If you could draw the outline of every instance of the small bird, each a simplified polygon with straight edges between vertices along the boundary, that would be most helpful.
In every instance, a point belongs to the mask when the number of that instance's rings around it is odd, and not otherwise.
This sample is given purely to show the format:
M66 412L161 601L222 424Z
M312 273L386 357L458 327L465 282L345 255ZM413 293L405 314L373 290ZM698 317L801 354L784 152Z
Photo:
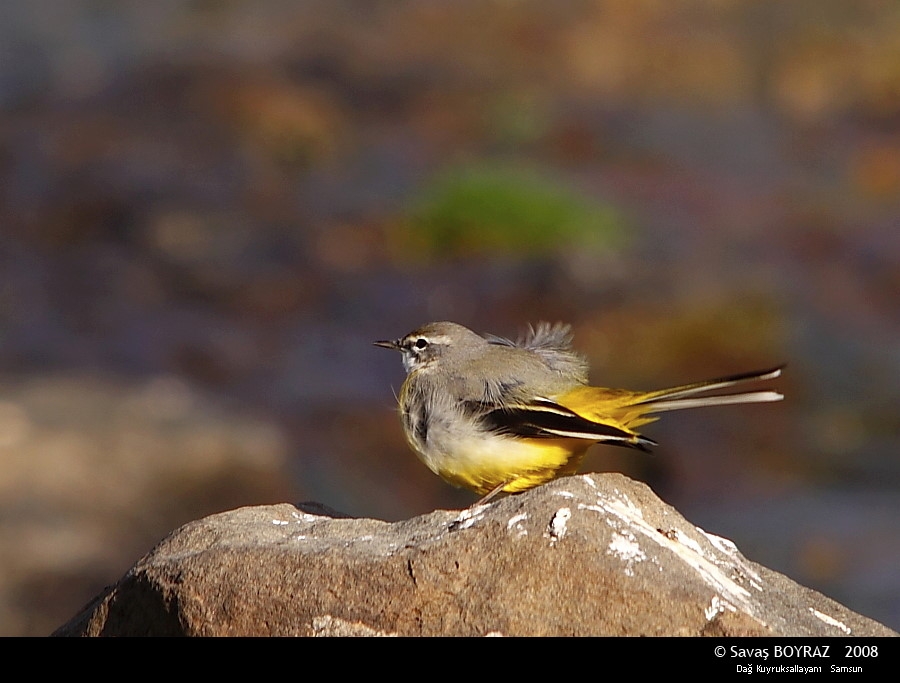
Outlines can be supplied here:
M633 391L589 386L587 360L572 349L571 326L541 322L515 341L491 335L483 337L456 322L431 322L396 340L375 341L374 345L399 351L407 374L399 395L399 410L407 442L426 466L449 483L482 494L481 504L501 492L521 492L561 476L576 473L590 445L600 443L648 450L657 443L637 432L636 428L659 419L653 415L670 410L729 404L780 401L783 394L771 391L708 395L710 391L778 377L782 367L730 376L656 391Z

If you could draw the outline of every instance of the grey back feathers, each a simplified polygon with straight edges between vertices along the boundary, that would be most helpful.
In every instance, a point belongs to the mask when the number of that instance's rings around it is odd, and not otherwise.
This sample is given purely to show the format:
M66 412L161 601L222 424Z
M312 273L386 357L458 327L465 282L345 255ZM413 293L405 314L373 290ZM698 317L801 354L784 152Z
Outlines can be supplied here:
M487 336L488 342L495 345L510 346L533 352L543 359L551 370L571 378L579 383L586 383L588 378L588 364L586 358L571 348L573 338L570 324L541 322L536 326L529 325L527 332L514 341L492 335Z
M433 391L447 393L462 400L499 404L507 402L528 400L536 396L548 396L587 382L588 365L585 359L571 349L571 333L568 325L542 323L529 329L528 333L514 342L500 337L483 337L456 323L437 322L427 324L393 343L382 343L402 351L408 373L416 372L418 381L430 384Z

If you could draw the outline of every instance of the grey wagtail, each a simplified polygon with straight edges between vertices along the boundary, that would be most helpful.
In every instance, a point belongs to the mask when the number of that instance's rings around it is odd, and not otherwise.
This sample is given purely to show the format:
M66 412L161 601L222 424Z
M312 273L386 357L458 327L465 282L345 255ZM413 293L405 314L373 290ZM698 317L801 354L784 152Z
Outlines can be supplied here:
M588 386L586 359L571 349L572 336L568 325L540 323L516 341L493 336L483 337L453 322L432 322L394 341L378 341L373 344L400 352L407 375L399 394L399 410L407 441L425 465L449 483L481 494L483 503L500 492L518 493L564 475L576 472L589 446L597 442L646 450L657 443L634 430L659 418L652 415L670 410L729 404L780 401L784 396L771 390L708 396L706 392L780 376L782 367L751 372L654 391L634 391Z

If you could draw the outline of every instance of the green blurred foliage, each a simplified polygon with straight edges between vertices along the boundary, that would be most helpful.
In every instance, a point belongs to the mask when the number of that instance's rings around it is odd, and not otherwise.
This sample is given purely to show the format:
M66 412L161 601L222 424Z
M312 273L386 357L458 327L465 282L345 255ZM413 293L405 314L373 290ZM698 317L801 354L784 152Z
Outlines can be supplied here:
M401 255L430 256L466 255L483 253L544 254L575 246L581 249L609 250L621 248L627 239L623 217L613 207L574 191L559 180L532 168L522 169L508 165L483 163L455 167L437 174L414 199L408 218L394 231L395 251Z

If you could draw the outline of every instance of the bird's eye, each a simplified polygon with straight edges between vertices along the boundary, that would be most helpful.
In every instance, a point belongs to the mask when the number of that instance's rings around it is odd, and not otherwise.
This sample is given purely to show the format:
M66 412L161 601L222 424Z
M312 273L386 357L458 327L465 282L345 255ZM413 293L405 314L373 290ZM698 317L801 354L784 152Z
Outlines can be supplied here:
M425 348L428 344L427 340L424 338L418 338L415 343L415 348L420 349L420 350Z

